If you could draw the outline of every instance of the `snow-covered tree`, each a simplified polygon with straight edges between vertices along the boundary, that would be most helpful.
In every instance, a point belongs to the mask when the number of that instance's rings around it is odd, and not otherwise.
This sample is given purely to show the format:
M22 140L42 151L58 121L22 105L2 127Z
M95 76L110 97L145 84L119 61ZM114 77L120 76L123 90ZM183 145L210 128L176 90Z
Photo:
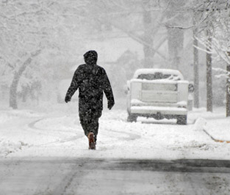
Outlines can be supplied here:
M212 60L221 59L226 62L227 66L227 70L230 63L230 59L228 55L229 48L230 44L229 34L230 20L229 18L230 12L229 2L226 0L219 0L213 1L202 1L197 4L194 9L197 16L201 16L196 21L196 27L199 32L196 37L203 46L203 50L205 50L207 54L207 110L212 112L212 101L213 97L212 90ZM226 92L227 102L226 111L228 117L230 115L230 111L228 88L228 79L227 81ZM226 70L226 78L230 74Z
M166 29L162 26L162 22L164 18L162 15L163 9L159 6L159 2L156 0L138 0L126 1L128 0L115 1L101 0L100 2L96 1L92 4L92 10L89 14L96 18L99 25L105 29L110 29L110 33L114 36L121 37L127 36L133 39L143 45L144 57L144 67L155 67L157 59L161 59L163 61L167 61L167 53L160 51L159 48L167 41L167 36ZM162 36L158 36L160 32Z
M17 95L18 85L21 77L28 67L36 63L39 68L44 70L40 72L45 72L44 69L49 69L50 62L48 59L52 54L59 57L64 56L68 57L77 53L76 49L81 46L81 39L79 39L83 28L81 25L85 17L81 17L82 7L85 7L85 1L78 1L77 3L72 1L67 2L45 1L41 0L28 1L25 0L21 1L0 1L0 27L1 31L0 42L0 46L1 72L3 80L10 85L10 95L9 100L10 107L17 109ZM25 85L32 82L28 82L21 85ZM39 77L30 77L34 79Z

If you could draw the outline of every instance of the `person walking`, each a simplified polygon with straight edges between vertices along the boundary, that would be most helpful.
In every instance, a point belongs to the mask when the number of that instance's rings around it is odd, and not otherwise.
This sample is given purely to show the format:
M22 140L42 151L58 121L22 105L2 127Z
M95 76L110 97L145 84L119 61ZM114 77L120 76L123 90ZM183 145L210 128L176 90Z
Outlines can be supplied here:
M107 99L108 105L108 109L111 110L115 103L114 97L111 85L109 79L105 70L101 66L97 65L98 54L95 50L90 50L83 55L84 57L85 64L79 65L74 74L69 88L68 89L65 98L65 102L68 103L73 95L78 88L79 90L79 114L80 122L85 134L88 138L89 145L89 149L96 149L96 144L99 126L99 118L101 117L103 108L103 94L104 92Z

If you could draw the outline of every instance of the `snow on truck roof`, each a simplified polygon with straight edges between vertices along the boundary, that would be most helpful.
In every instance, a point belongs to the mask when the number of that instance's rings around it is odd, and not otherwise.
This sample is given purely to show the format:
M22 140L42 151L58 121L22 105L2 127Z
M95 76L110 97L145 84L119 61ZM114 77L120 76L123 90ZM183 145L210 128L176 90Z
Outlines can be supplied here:
M153 74L160 73L164 75L173 75L177 76L182 80L184 80L184 78L180 71L171 69L149 69L145 68L147 69L137 69L134 74L134 77L132 78L137 79L139 75L148 74Z

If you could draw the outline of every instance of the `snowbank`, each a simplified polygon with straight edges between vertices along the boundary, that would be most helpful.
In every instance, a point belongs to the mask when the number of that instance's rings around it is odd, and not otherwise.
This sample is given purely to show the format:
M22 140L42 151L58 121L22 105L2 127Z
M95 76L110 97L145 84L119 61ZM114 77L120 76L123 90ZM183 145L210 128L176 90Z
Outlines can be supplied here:
M9 140L6 140L0 139L0 156L6 156L12 153L18 152L18 151L23 149L23 147L27 147L28 146L27 144L22 142L23 141L13 142Z

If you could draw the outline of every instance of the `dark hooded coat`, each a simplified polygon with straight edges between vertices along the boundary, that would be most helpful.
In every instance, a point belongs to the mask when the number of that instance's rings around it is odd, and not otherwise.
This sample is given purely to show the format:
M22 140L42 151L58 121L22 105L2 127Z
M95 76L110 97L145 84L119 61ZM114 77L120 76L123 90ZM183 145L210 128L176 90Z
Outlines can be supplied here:
M94 51L90 51L83 55L86 64L80 65L75 72L73 76L71 84L68 90L66 95L66 99L70 99L77 89L79 89L79 113L80 117L86 117L90 115L89 117L100 118L103 107L103 92L104 92L108 101L108 107L111 108L114 104L114 98L111 86L105 70L101 67L96 64L97 60L97 53Z

